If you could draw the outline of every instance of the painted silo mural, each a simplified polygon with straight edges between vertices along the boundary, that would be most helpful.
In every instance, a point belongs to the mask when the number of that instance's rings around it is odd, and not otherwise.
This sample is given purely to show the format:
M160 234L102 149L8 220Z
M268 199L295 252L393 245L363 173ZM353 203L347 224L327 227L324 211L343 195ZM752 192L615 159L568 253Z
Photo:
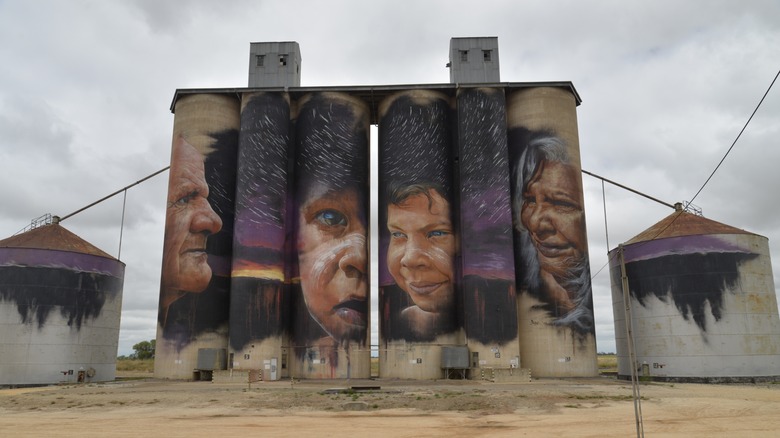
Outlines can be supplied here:
M625 244L623 256L628 283L637 373L660 380L707 381L749 381L780 376L780 326L767 240L763 237L682 211L677 211ZM611 250L612 289L618 357L618 372L621 377L628 378L631 374L631 363L628 352L619 249Z
M274 380L286 376L286 337L289 331L289 292L288 233L289 215L287 211L290 197L288 187L291 144L291 113L289 97L286 93L261 93L243 94L237 166L235 218L230 298L229 335L232 358L230 366L239 369L261 369L267 373L266 379Z
M523 366L530 368L535 376L549 377L597 375L591 285L579 153L574 96L561 89L541 87L517 91L508 98L509 150L512 173L513 207L516 235L516 250L519 294L518 301L520 344Z
M199 94L183 97L176 103L164 240L155 367L155 375L159 377L178 378L190 377L197 364L199 349L228 349L228 322L234 213L234 200L239 118L238 100L232 95Z
M442 355L456 347L467 352L471 377L479 378L481 368L530 368L535 376L584 376L596 374L595 344L576 123L577 96L567 87L472 88L455 86L424 89L397 87L374 95L363 90L321 91L296 90L177 95L157 344L157 377L190 378L200 349L224 349L231 369L263 370L263 379L368 377L370 373L368 258L369 121L379 124L378 288L380 376L404 378L442 378Z
M362 102L342 93L314 93L299 100L296 124L294 173L296 234L295 247L298 275L293 284L293 302L294 322L292 338L294 356L291 364L295 376L314 378L364 378L370 376L368 293L368 107Z
M0 385L49 384L63 382L109 381L115 379L124 272L124 264L55 223L43 226L0 241L0 352Z
M513 250L513 234L509 167L507 143L505 96L503 90L492 88L458 89L457 99L458 141L460 184L460 235L469 237L460 239L460 247L462 278L462 305L463 323L472 367L516 368L520 366L516 296L515 261Z
M450 98L440 93L426 90L414 90L391 96L382 102L379 135L380 159L380 252L379 256L380 284L380 375L384 377L437 378L441 375L441 345L460 344L455 262L457 240L454 214L451 106Z

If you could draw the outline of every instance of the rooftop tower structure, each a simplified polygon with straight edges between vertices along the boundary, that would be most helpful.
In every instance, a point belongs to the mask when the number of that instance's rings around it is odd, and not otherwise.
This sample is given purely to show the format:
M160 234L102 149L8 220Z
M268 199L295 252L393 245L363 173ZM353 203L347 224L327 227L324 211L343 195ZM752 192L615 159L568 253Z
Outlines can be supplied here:
M498 37L469 37L467 38L451 38L450 42L449 61L447 65L450 69L450 83L500 83L498 44Z
M300 87L300 77L301 57L298 42L255 42L250 44L249 78L248 83L249 88L264 87Z

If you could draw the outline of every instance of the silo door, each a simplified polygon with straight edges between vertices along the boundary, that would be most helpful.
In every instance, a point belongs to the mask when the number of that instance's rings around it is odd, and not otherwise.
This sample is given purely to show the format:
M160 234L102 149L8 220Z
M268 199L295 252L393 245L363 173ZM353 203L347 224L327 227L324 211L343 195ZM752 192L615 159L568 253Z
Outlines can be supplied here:
M272 358L271 361L271 370L270 368L271 376L269 380L274 381L278 380L277 375L277 358Z

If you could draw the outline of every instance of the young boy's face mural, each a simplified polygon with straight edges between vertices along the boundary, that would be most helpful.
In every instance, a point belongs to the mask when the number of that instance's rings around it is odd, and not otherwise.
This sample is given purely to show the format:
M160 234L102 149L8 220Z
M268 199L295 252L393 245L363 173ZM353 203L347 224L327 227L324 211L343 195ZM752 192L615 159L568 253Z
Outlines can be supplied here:
M348 97L324 93L312 96L302 104L297 123L296 177L297 181L297 253L302 293L309 313L328 335L338 342L350 341L363 342L367 338L368 306L367 214L366 209L368 177L367 158L368 147L366 109Z
M312 196L303 203L299 210L298 254L302 288L305 300L311 316L334 338L359 340L365 333L367 325L367 286L366 227L360 211L361 203L355 190L336 192L331 191Z
M402 199L388 205L387 224L391 236L387 256L388 268L397 285L409 294L414 303L423 311L437 313L452 307L453 301L453 262L456 246L450 215L449 203L434 189L410 194Z

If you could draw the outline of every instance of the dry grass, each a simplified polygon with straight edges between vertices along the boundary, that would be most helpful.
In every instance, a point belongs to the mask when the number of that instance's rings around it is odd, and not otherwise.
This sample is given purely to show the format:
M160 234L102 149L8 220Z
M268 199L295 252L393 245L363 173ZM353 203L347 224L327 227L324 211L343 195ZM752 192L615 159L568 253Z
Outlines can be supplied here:
M617 373L617 359L616 354L600 354L597 356L598 368L600 373Z
M140 372L153 373L154 369L154 359L145 359L141 360L127 359L117 359L116 368L118 372Z

